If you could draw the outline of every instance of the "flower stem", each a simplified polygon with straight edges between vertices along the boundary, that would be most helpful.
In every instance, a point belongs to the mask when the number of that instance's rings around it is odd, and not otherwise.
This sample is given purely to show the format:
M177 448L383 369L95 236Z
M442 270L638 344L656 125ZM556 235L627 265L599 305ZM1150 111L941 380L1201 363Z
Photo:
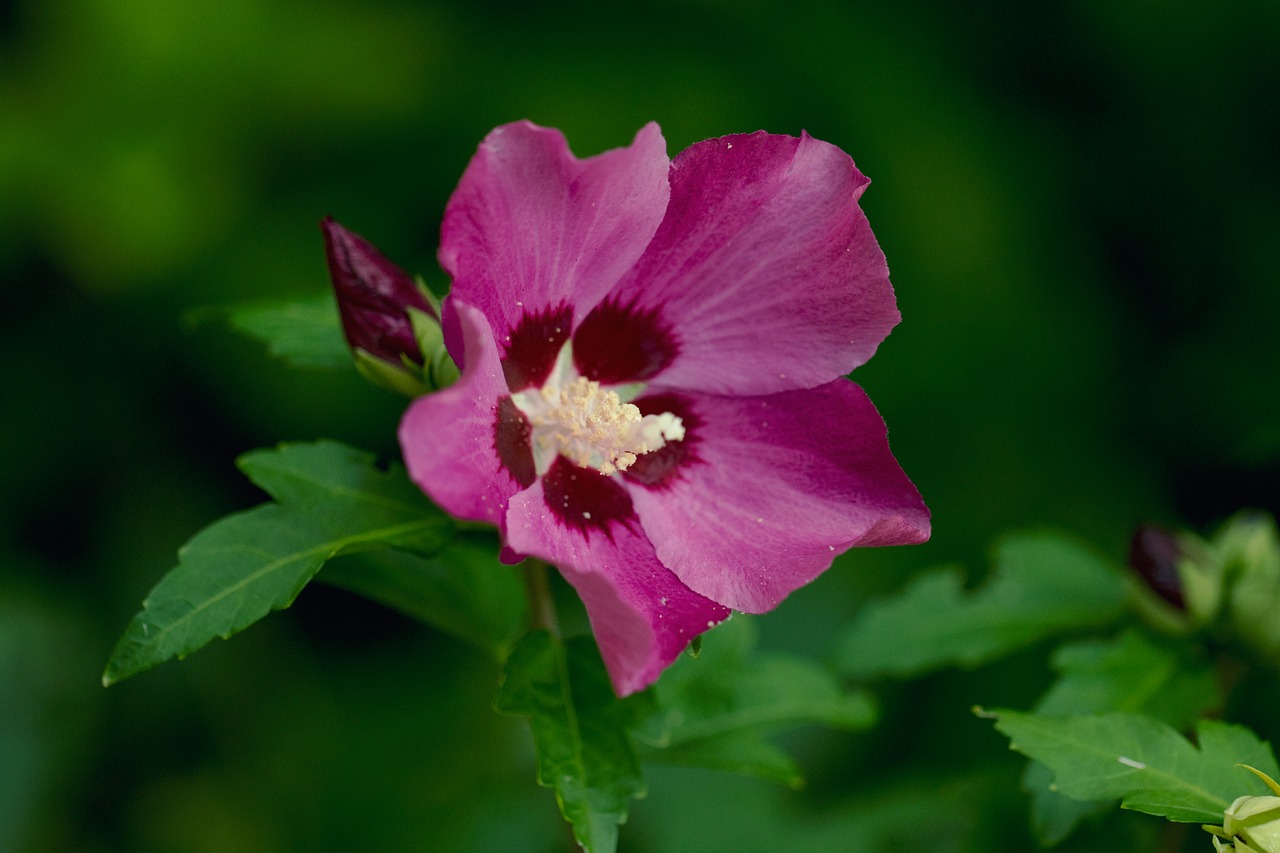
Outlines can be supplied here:
M539 560L528 559L521 565L529 609L531 628L535 630L541 629L546 630L559 639L560 634L557 617L548 579L548 566Z

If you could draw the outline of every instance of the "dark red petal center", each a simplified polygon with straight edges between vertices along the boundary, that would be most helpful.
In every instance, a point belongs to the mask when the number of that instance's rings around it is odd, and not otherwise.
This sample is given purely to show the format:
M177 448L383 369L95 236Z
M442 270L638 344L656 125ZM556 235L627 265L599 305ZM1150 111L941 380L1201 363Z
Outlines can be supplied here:
M609 299L593 308L574 335L574 362L580 374L603 384L614 384L650 380L673 362L679 350L678 342L670 329L662 320L657 309L641 309Z
M508 387L513 393L535 386L541 386L548 377L563 346L569 336L572 327L573 311L572 306L562 303L557 306L527 312L513 328L505 341L499 341L506 351L501 362Z
M618 522L632 530L636 519L630 497L621 485L595 470L578 467L563 457L557 457L542 479L545 501L552 514L566 527L588 537L593 532L602 532L611 538L611 525Z
M535 464L532 452L531 441L532 426L510 397L503 396L499 401L495 410L494 445L502 466L523 489L533 484L536 478Z

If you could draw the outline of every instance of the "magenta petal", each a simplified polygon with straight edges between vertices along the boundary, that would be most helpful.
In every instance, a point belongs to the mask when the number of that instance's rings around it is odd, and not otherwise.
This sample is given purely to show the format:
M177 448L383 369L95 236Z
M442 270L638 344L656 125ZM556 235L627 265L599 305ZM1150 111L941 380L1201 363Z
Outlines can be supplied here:
M501 346L527 313L551 311L563 304L576 307L577 322L594 306L638 259L657 228L667 204L669 163L660 129L651 122L638 132L631 146L580 160L573 155L560 131L522 122L497 127L481 144L449 202L442 227L441 264L453 276L452 295L479 308L486 314Z
M677 354L659 378L664 385L723 394L757 394L814 386L831 381L866 361L900 318L885 261L857 201L868 181L840 148L804 135L799 138L761 133L717 138L693 145L672 161L671 196L666 215L646 253L609 299L642 317L656 311L655 328L670 328L675 341L662 343Z
M609 526L609 534L584 537L580 531L564 525L548 510L541 482L511 499L507 528L508 545L520 552L531 554L557 566L581 596L616 693L622 697L649 686L696 636L729 616L728 609L693 592L657 560L651 542L621 523Z
M643 530L654 544L660 560L694 591L738 610L763 613L828 568L836 555L852 547L919 543L929 538L930 513L890 452L884 423L861 387L841 378L820 387L757 397L724 397L682 392L688 410L697 413L696 456L655 486L627 482Z
M448 313L465 346L465 368L457 383L441 391L415 399L400 422L399 436L403 457L411 478L437 504L456 517L501 525L509 498L523 487L517 479L532 480L532 460L513 462L521 457L520 438L523 432L509 422L523 415L502 410L509 397L491 330L482 312L455 299Z

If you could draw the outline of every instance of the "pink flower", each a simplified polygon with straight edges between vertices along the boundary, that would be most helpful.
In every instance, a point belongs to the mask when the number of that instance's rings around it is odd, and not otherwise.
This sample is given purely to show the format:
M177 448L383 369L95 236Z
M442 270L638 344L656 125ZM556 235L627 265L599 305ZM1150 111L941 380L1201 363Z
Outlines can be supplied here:
M448 205L442 229L441 263L454 279L443 313L446 344L463 372L456 386L415 400L401 423L400 440L410 475L438 504L458 517L497 524L510 557L531 555L556 565L583 599L615 690L622 696L649 686L693 637L727 617L730 610L765 612L828 568L836 555L852 547L917 543L929 538L929 512L888 449L884 423L865 394L844 375L869 358L899 318L884 258L856 201L868 182L842 150L808 136L738 135L698 142L669 162L658 125L643 127L630 146L581 160L574 157L561 133L524 122L498 127L483 141Z

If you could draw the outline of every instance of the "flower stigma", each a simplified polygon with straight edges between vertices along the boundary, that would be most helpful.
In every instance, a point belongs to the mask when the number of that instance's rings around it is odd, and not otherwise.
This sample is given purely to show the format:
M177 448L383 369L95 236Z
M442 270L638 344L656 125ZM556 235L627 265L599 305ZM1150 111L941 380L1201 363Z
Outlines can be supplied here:
M681 418L669 412L656 415L642 415L638 407L622 398L632 399L644 386L631 385L608 388L579 374L573 364L571 342L566 342L546 382L539 388L530 388L512 395L513 402L531 424L531 442L537 475L545 474L558 454L580 467L595 469L606 476L627 470L641 455L663 448L668 442L684 440L685 431Z

